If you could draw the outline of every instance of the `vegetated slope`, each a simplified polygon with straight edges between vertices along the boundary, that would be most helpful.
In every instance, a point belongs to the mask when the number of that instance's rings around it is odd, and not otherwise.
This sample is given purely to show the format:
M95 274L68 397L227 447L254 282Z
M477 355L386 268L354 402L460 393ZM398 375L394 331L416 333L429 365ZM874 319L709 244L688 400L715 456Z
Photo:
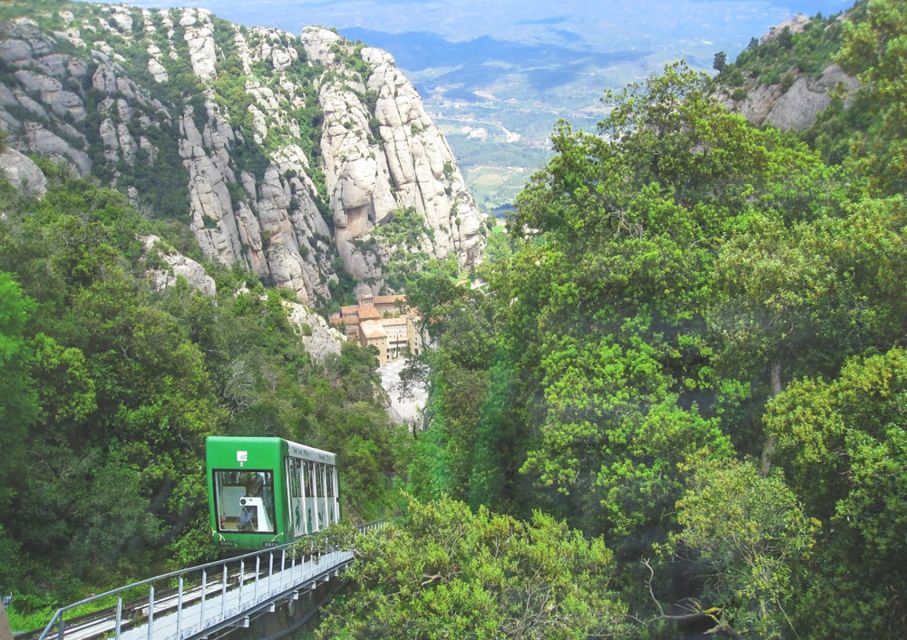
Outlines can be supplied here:
M148 219L130 205L125 195L73 175L44 159L43 198L20 192L0 179L0 481L0 591L14 596L9 610L15 630L43 627L56 607L167 567L183 566L216 556L208 522L204 478L204 442L207 435L276 435L338 452L343 514L352 520L377 517L388 506L390 484L407 436L388 423L374 355L353 343L318 345L319 334L329 331L318 316L308 315L291 290L266 288L252 271L208 264L208 273L186 253L202 259L195 239L180 225ZM19 157L17 178L30 161ZM41 171L31 165L28 175L35 178Z
M47 1L12 3L3 7L0 35L0 122L17 148L61 159L123 191L150 216L176 219L187 223L205 255L223 264L248 266L267 282L294 291L300 301L328 301L337 288L348 291L356 284L378 291L384 286L382 267L396 248L370 239L370 231L397 210L411 208L422 222L421 241L425 254L440 258L455 254L462 266L474 263L482 249L486 229L442 135L427 116L416 92L385 52L348 42L326 29L307 28L300 37L273 29L239 27L200 9L148 10L116 6Z
M726 103L756 125L768 125L794 131L820 153L826 162L835 164L873 161L877 164L870 172L889 193L904 191L904 165L895 149L884 150L895 141L901 126L890 101L901 92L900 82L878 83L878 75L896 67L903 58L894 35L902 18L896 6L888 3L859 0L851 9L828 18L799 16L774 28L760 39L754 39L732 64L722 65L716 80ZM889 32L893 36L880 47L866 40L866 34L872 30ZM856 44L843 49L845 39Z
M812 125L818 115L832 103L833 94L840 93L842 98L849 99L859 86L858 80L846 74L834 59L840 48L842 32L844 28L844 13L829 18L798 16L773 28L760 39L753 38L749 45L734 62L721 67L717 80L727 91L729 105L756 125L768 124L784 129L802 130Z
M409 293L421 308L440 347L427 355L431 363L430 427L417 437L409 478L417 498L445 495L527 518L537 509L562 517L589 536L602 535L615 553L615 578L641 637L675 637L709 628L720 638L900 638L907 615L905 573L907 492L907 295L907 207L904 202L907 149L907 81L903 72L907 5L899 0L875 0L842 26L838 58L859 79L870 127L841 130L843 158L831 165L794 133L771 126L753 126L719 100L712 80L679 64L613 97L614 108L594 135L562 125L553 134L554 158L525 188L509 221L514 253L486 267L487 286L476 292L436 273L423 273ZM417 608L426 588L412 580L399 588ZM436 592L438 601L457 591L456 579L441 561L436 571L456 585ZM361 568L360 589L375 589L375 565ZM766 78L791 63L764 69ZM752 62L753 81L764 72Z

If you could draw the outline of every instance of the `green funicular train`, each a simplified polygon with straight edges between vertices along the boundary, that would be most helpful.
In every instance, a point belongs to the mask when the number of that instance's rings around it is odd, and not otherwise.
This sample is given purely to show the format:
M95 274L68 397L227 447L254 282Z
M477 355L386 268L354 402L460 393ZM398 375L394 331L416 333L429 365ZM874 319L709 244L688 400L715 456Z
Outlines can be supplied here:
M301 536L318 531L339 520L340 514L335 454L274 437L233 437L211 436L206 442L207 479L210 521L215 540L222 546L249 548L269 547L291 542Z

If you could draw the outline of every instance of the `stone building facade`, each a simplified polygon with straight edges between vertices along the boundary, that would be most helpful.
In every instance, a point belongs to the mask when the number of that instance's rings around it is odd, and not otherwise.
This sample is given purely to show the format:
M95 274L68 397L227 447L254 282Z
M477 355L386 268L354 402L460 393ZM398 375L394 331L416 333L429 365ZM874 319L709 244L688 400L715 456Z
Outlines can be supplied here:
M420 317L408 307L406 295L364 295L359 300L359 304L342 307L340 312L332 315L330 319L332 325L342 329L347 338L357 342L363 346L373 346L378 350L379 363L383 365L408 353L419 354L423 347L419 330Z

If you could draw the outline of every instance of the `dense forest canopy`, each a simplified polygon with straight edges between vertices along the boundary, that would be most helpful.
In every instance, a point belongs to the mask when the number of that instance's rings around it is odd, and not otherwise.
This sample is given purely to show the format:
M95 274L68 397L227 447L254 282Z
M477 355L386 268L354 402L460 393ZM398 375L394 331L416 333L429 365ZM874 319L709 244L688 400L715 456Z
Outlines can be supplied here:
M902 2L864 2L836 26L839 50L815 54L833 57L864 84L850 111L837 102L804 138L824 141L822 149L811 147L797 134L753 127L721 104L713 80L680 64L606 99L615 106L596 133L579 132L563 122L552 135L556 156L523 190L509 224L513 251L482 268L488 284L479 291L460 288L440 270L414 278L410 288L432 324L440 348L431 353L430 427L417 441L410 481L416 495L427 500L444 494L526 518L540 508L592 536L602 535L615 553L620 596L650 633L669 638L672 622L701 620L731 637L895 637L905 622L905 490L907 486L907 396L904 342L907 253L901 123L907 99L902 90L907 11ZM810 33L793 35L789 47L827 47L827 41ZM825 153L830 147L850 150L836 162ZM744 69L755 64L756 52L741 58ZM867 129L841 123L872 122Z
M754 127L727 109L719 97L728 87L681 64L606 98L613 108L595 133L559 124L552 136L554 159L529 181L508 221L509 234L491 233L486 259L466 285L454 261L434 261L415 273L402 258L395 275L421 312L426 336L436 344L413 360L408 375L428 375L427 428L414 437L395 431L386 420L372 354L348 343L338 357L316 362L301 347L278 293L245 272L209 266L219 293L213 299L183 283L157 294L144 273L158 259L137 238L153 232L187 254L193 247L170 222L151 221L134 211L121 194L72 177L63 168L41 163L51 182L41 201L4 186L0 193L0 585L17 593L14 608L40 622L51 605L169 561L178 565L212 554L202 508L202 442L210 434L281 435L339 452L346 513L397 516L382 534L359 540L349 590L330 604L319 632L322 638L677 638L711 629L719 638L899 638L907 621L907 5L899 0L862 1L845 17L815 22L834 26L755 46L716 78L722 84L736 72L785 71L803 54L802 72L831 57L863 83L849 105L838 99L802 134ZM403 475L408 495L398 502L388 475ZM388 234L412 230L404 211ZM110 552L99 563L87 552L101 546Z
M145 253L138 236L156 232L168 247L186 241L167 224L149 221L131 207L123 195L69 175L69 171L44 163L50 189L41 201L25 198L7 185L0 196L0 376L3 462L0 501L0 550L15 562L2 562L0 580L5 590L15 592L13 612L32 613L13 622L33 628L45 624L54 606L83 597L86 591L149 575L157 568L182 566L215 556L207 519L204 479L204 438L212 434L275 435L338 451L344 512L352 518L370 518L385 510L390 500L388 478L406 441L388 421L375 369L376 356L348 342L339 354L319 363L305 352L297 330L288 323L284 292L265 288L252 273L207 264L221 292L211 299L181 281L161 293L154 293L145 271L162 263L157 247Z

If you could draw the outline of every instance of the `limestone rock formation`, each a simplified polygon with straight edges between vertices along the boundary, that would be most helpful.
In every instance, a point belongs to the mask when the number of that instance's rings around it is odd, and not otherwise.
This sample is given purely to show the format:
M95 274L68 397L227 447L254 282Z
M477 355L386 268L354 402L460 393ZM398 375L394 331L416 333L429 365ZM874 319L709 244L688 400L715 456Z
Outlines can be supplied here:
M812 125L820 113L830 105L832 100L831 94L833 90L843 90L845 94L845 105L851 100L860 86L859 80L847 75L837 64L827 66L819 79L815 79L802 75L796 79L785 92L780 84L757 87L748 92L744 100L736 101L729 98L725 99L729 106L743 115L752 123L756 125L768 124L783 129L802 130Z
M800 33L805 29L810 20L805 14L799 13L789 19L771 27L768 32L761 37L760 42L764 44L780 36L786 28L791 33Z
M396 359L390 361L378 369L382 387L387 394L389 403L387 409L388 416L394 424L406 425L410 431L416 432L424 428L423 422L424 418L423 413L427 402L428 394L427 383L423 381L409 382L405 388L401 381L401 374L407 363L406 359Z
M30 159L14 149L8 148L0 152L0 173L15 187L27 196L40 197L46 193L46 178L38 166Z
M159 237L152 235L140 237L146 255L155 250L167 267L163 268L149 268L146 273L155 291L162 291L175 285L179 277L183 277L190 286L205 295L213 298L216 294L216 285L214 281L199 263L177 252L163 247Z
M306 352L317 361L322 362L330 355L339 355L345 336L334 328L329 326L323 317L313 312L303 305L284 300L284 305L291 323L298 331Z
M125 192L133 203L153 215L185 220L206 256L224 264L246 266L268 283L292 290L301 303L328 302L343 270L354 278L359 289L377 291L384 286L383 271L390 248L371 241L371 231L396 210L410 208L425 220L424 254L441 258L454 254L463 266L477 261L484 244L483 217L472 200L444 137L429 119L415 90L386 52L354 45L325 29L309 28L299 37L274 29L241 27L218 19L204 9L155 10L81 3L76 11L48 7L0 25L0 60L7 71L0 76L0 127L8 133L11 146L49 156Z
M366 239L372 229L396 209L412 208L424 218L430 233L426 239L429 252L440 259L454 253L464 266L477 260L485 241L481 233L483 219L465 185L446 140L428 116L415 89L395 65L391 55L379 49L352 47L333 32L311 26L303 31L302 42L308 58L324 64L333 73L320 86L319 101L325 115L321 147L338 249L352 275L363 281L380 279L380 255L366 255L355 241ZM350 61L365 64L365 72L352 72Z
M847 107L861 87L859 81L848 74L825 53L828 62L823 67L811 60L807 66L798 66L779 70L783 72L783 81L772 84L765 83L762 76L751 69L742 73L738 67L733 91L726 87L722 90L722 99L729 108L740 113L756 126L770 125L787 130L803 130L813 125L821 113L831 105L834 95L841 95ZM784 34L798 34L809 29L811 33L820 33L819 40L826 48L839 32L841 16L827 20L820 17L810 18L800 14L773 27L762 37L756 47L769 47L756 53L761 65L773 71L772 77L778 78L776 57L780 57L783 65L789 64L789 46L775 42ZM819 56L823 53L807 51L798 54L804 56L814 55ZM803 68L809 68L811 73L804 72ZM816 37L806 42L816 42Z

